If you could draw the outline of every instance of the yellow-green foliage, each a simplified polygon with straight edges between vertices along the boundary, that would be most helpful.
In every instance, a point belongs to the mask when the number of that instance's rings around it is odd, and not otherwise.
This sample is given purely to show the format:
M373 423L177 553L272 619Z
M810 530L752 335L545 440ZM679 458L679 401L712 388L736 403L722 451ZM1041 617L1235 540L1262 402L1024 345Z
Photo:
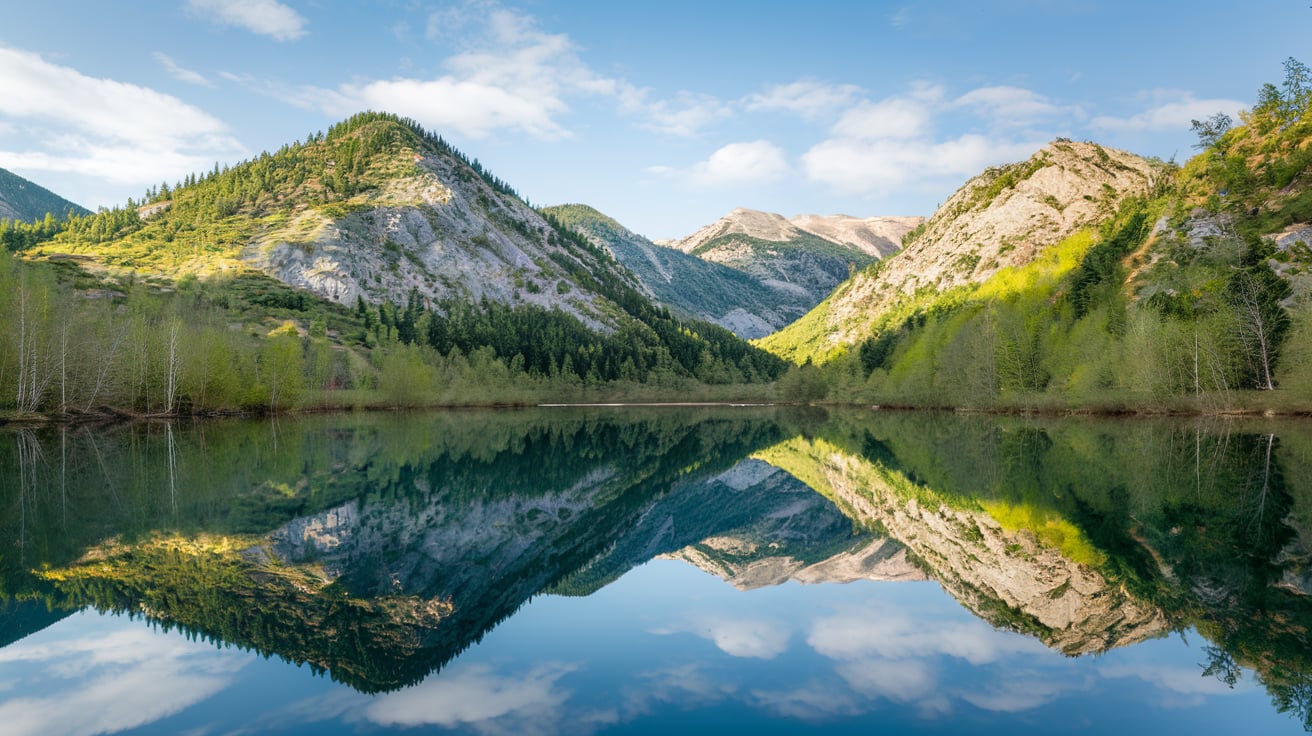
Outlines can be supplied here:
M1090 542L1079 528L1051 510L1025 504L1011 504L1004 501L981 501L982 508L1007 531L1025 531L1033 534L1043 546L1059 550L1067 559L1095 568L1107 563L1107 556Z
M797 437L756 453L755 457L785 470L833 502L857 522L867 526L872 523L854 503L849 494L856 493L877 508L892 512L909 501L929 509L947 508L988 513L1005 531L1031 533L1041 546L1057 550L1066 558L1078 563L1097 568L1106 564L1107 556L1092 543L1077 526L1054 510L1023 502L1018 503L936 490L911 479L903 472L853 454L822 438L808 439Z
M110 270L177 276L188 273L208 276L241 269L240 253L266 235L286 230L292 236L310 224L372 206L398 204L396 193L407 188L397 183L407 179L426 180L413 156L434 146L414 128L390 116L364 113L308 139L230 168L190 177L176 186L152 189L144 200L104 212L71 218L65 230L28 252L30 256L71 253L90 256Z
M1007 300L1026 294L1040 293L1051 294L1062 279L1080 264L1089 250L1096 242L1095 233L1089 230L1081 230L1053 246L1045 249L1032 261L1021 266L1003 268L969 292L968 301Z

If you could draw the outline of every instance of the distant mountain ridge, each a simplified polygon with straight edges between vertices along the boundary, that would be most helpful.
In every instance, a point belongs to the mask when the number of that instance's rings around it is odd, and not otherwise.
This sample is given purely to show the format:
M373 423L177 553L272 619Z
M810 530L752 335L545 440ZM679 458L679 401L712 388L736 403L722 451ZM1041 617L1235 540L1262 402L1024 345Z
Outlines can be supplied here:
M790 294L810 310L853 273L898 250L903 236L924 221L919 217L885 217L857 218L846 215L803 215L790 220L779 214L740 208L681 239L657 243L748 274L766 286Z
M88 210L24 178L4 169L0 168L0 220L15 220L29 222L43 219L48 212L58 218L64 218L70 211L78 214L89 214Z
M585 235L597 245L609 251L619 263L636 276L645 294L675 311L720 325L747 339L763 337L786 325L806 312L811 306L809 298L792 289L775 288L744 272L657 244L629 230L613 219L587 205L571 204L545 208L541 211Z

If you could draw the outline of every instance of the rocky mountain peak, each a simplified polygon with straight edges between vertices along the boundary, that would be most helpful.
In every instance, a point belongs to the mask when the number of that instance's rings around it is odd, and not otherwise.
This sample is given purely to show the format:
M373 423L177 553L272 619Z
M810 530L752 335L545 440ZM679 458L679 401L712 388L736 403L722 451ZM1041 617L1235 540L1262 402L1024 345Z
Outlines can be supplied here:
M884 258L900 250L902 236L924 222L925 218L918 216L887 216L860 218L844 214L826 215L806 214L793 217L788 221L798 228L837 243L858 249L875 258Z
M939 291L984 281L1002 268L1026 265L1049 247L1110 214L1124 198L1147 193L1162 174L1163 164L1093 143L1057 139L1024 161L990 168L959 188L901 251L887 259L877 271L860 273L837 289L828 300L802 320L806 325L794 325L769 339L777 342L771 348L792 358L825 357L838 347L866 337L875 318L903 297L924 289ZM804 343L802 332L821 336L818 342Z

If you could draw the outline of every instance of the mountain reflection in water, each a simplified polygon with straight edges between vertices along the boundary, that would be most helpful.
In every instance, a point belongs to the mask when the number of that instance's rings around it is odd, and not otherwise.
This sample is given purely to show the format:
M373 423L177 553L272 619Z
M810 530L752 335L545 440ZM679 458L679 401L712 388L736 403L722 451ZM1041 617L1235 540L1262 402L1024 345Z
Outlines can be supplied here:
M1256 679L1291 728L1308 725L1312 710L1312 598L1312 428L1296 422L1040 420L909 413L740 408L736 409L539 410L305 417L293 420L20 429L0 434L0 595L0 664L26 661L27 637L83 622L82 608L144 617L157 628L305 665L363 694L395 692L402 700L470 678L491 687L494 673L459 656L540 594L575 598L627 590L615 582L657 558L679 559L752 593L788 582L932 581L983 622L935 627L892 604L858 615L837 610L815 622L806 639L813 652L835 659L848 685L941 717L953 708L929 669L886 665L909 651L935 651L983 667L1005 651L1031 656L1039 644L1071 657L1154 643L1178 631L1205 638L1197 693ZM733 616L649 623L655 634L695 633L736 658L772 659L787 651L792 634L748 609ZM820 702L802 689L769 707L778 718L856 717L862 709ZM578 665L553 661L520 672L541 694L581 672ZM1035 681L1018 702L1044 703L1059 697ZM1024 636L981 644L990 628ZM1009 700L961 697L974 708ZM141 727L107 722L100 731ZM634 714L657 711L658 697Z

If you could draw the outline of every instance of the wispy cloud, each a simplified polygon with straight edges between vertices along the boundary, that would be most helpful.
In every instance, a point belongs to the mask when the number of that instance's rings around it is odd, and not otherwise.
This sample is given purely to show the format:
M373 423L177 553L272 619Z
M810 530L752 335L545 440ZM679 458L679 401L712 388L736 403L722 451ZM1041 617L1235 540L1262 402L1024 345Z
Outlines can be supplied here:
M573 666L556 663L539 664L520 676L500 675L484 664L453 668L441 677L430 678L417 686L378 698L368 705L364 714L367 719L380 725L401 726L435 725L451 728L464 724L487 727L497 721L512 722L514 726L495 730L506 733L549 732L559 719L558 710L571 694L558 686L559 680L574 670Z
M547 140L568 137L571 133L559 119L570 109L569 99L576 96L616 94L616 81L597 75L580 60L574 43L565 35L543 32L534 19L516 11L496 8L481 18L482 28L469 49L444 60L445 73L429 78L407 77L346 83L334 88L304 87L294 91L274 90L278 94L304 106L318 108L332 115L346 115L366 108L383 109L414 118L435 129L455 131L470 138L482 138L499 131L516 131ZM476 21L463 15L442 16L443 22L465 26ZM440 33L439 23L430 19L429 35Z
M227 159L245 152L221 120L179 99L139 85L88 76L74 69L49 62L33 53L0 47L0 96L8 101L0 110L0 121L42 129L41 139L21 152L5 150L0 140L0 165L11 168L85 174L115 182L148 184L166 177L179 177L212 164L216 159Z
M237 27L281 41L295 40L306 35L307 20L292 8L276 0L188 0L188 8L199 16L219 24Z
M1054 107L1041 96L1016 88L990 87L973 90L952 101L940 86L925 83L914 84L908 93L857 104L845 111L829 131L829 137L811 147L801 158L801 167L808 179L847 193L887 193L900 188L939 186L971 176L987 166L1024 158L1043 144L1047 137L1019 130L1015 124ZM974 111L978 128L986 132L972 132L946 138L938 136L936 121L941 115Z
M885 611L873 618L858 614L840 614L816 620L807 641L818 653L834 659L899 658L947 655L978 665L988 664L1013 655L1025 653L1040 654L1047 650L1039 643L1020 634L1000 633L981 621L942 621L926 622L896 611Z
M1077 107L1058 104L1047 97L1027 89L1011 86L989 86L973 90L957 98L955 104L975 111L996 123L1007 125L1025 125L1056 118L1069 118L1083 116L1082 111Z
M768 141L757 141L730 143L719 148L706 159L687 167L654 166L647 169L648 173L681 179L697 187L706 188L770 183L781 179L788 175L792 170L782 149Z
M213 85L206 77L196 71L184 68L177 64L173 58L162 52L154 52L153 56L171 77L180 81L201 86L212 87Z
M117 732L146 726L210 697L235 681L238 671L254 657L218 651L208 644L187 641L178 634L162 636L141 626L100 635L41 644L19 642L0 652L0 663L40 663L42 674L17 692L11 691L0 705L0 722L5 724L5 733L14 735L58 733L79 736ZM37 687L40 693L27 693Z
M748 111L779 110L788 111L808 119L817 119L849 106L859 97L862 91L859 86L848 84L832 84L814 80L801 80L791 83L772 86L761 92L750 95L742 101Z
M1206 119L1219 111L1236 117L1239 111L1247 107L1243 102L1221 98L1197 99L1192 92L1181 90L1158 90L1146 91L1138 96L1149 106L1142 111L1127 117L1097 116L1090 123L1095 130L1113 132L1136 131L1171 131L1188 130L1193 119Z
M662 629L653 633L670 634L687 632L696 634L710 640L722 651L734 657L764 659L772 659L786 651L790 634L789 628L777 622L760 619L747 619L735 616L703 616L691 621L688 626Z
M714 96L683 91L669 99L653 99L649 90L636 88L626 82L617 81L614 86L620 112L632 119L637 127L657 133L681 137L691 137L697 135L708 126L733 114L732 108Z

